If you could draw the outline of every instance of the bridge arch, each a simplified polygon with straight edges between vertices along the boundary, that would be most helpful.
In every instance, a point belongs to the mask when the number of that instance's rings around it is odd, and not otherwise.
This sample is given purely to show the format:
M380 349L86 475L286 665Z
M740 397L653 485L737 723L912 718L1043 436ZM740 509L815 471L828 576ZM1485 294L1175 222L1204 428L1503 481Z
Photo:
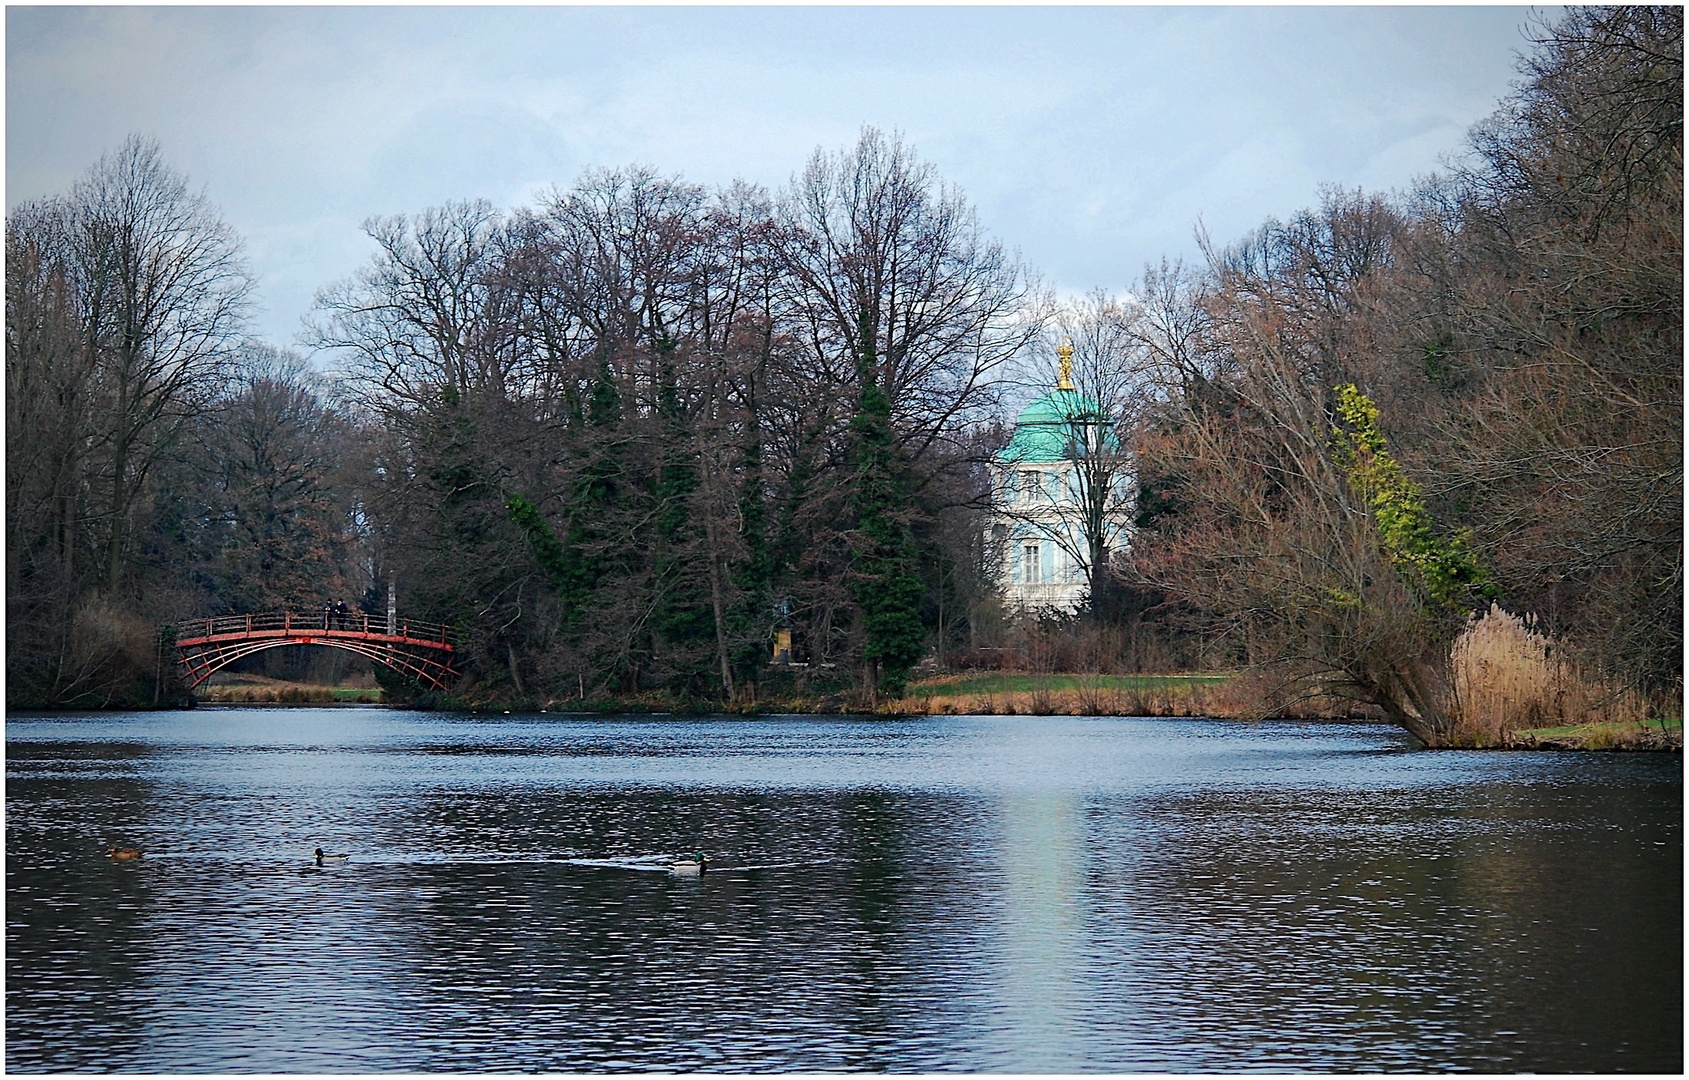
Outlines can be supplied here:
M190 691L233 661L268 649L297 645L320 645L353 652L410 677L430 689L446 690L461 674L454 666L456 648L449 625L406 619L373 617L361 612L345 613L276 612L220 616L179 623L174 627L178 663L184 683Z

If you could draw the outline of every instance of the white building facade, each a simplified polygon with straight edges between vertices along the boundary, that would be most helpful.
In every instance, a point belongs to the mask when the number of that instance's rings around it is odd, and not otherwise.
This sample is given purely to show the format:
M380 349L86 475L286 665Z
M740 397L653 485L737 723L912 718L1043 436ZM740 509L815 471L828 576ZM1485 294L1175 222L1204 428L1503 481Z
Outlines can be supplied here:
M1000 556L999 586L1011 610L1073 613L1085 603L1090 591L1089 532L1099 527L1107 550L1121 550L1129 541L1132 481L1119 454L1110 422L1099 407L1077 391L1071 381L1071 347L1062 345L1061 374L1056 387L1027 406L1018 417L1013 437L991 464L995 497L989 548ZM1105 485L1100 522L1086 509L1090 485ZM1106 465L1087 460L1100 452L1109 455Z

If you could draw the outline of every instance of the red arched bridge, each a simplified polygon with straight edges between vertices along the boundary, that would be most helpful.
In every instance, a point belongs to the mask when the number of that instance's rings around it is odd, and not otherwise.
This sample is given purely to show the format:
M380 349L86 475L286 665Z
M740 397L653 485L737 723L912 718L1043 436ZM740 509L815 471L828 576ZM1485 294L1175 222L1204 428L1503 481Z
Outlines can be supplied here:
M449 626L387 616L370 616L364 612L288 612L220 616L177 623L175 642L185 685L191 690L231 662L267 649L291 645L318 645L343 649L366 657L409 676L430 689L443 690L461 674L453 667L455 648Z

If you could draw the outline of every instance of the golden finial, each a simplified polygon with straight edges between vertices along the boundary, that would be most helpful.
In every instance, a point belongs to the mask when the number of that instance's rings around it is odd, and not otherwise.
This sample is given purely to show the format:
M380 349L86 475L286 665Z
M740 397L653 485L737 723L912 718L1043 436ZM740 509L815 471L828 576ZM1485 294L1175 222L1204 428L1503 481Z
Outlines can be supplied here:
M1076 390L1072 380L1072 364L1073 348L1069 339L1064 338L1057 350L1059 362L1059 376L1056 389L1069 391Z

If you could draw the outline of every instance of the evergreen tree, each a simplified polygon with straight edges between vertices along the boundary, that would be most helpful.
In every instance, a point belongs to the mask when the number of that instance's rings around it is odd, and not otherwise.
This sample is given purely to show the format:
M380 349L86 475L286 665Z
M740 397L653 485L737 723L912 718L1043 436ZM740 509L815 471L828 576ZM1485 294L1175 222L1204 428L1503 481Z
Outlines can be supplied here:
M924 632L919 612L923 588L915 563L915 544L909 522L910 510L891 424L890 400L879 384L872 324L864 314L858 368L861 391L851 428L856 440L856 468L850 506L856 522L853 593L863 617L865 674L871 691L876 696L881 685L891 694L902 693L909 670L920 658L924 649Z
M761 430L756 414L754 375L749 392L738 511L744 556L731 575L740 592L728 616L728 635L735 644L731 661L735 676L742 684L754 681L768 655L770 622L773 615L773 586L775 578L775 551L767 535L767 515Z
M695 538L699 531L692 509L693 498L699 486L697 454L690 445L687 417L679 396L673 364L676 342L664 333L657 343L659 453L661 457L655 488L656 501L655 548L653 555L653 652L661 657L670 676L671 688L688 697L702 692L710 679L710 648L714 635L714 622L707 589L708 572L697 563Z

